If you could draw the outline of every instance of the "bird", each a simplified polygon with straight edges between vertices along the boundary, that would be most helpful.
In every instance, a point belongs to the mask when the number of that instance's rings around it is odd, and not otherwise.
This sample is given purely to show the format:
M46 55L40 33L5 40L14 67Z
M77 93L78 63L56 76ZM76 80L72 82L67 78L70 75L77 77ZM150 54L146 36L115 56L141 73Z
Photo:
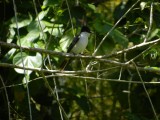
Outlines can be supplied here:
M88 39L90 35L91 31L90 31L89 27L85 26L82 26L80 33L76 36L74 38L69 46L67 50L67 54L68 53L78 54L83 53L83 52L86 48L88 44ZM60 66L60 69L61 71L65 69L66 66L70 63L72 59L71 58L68 60L64 60Z

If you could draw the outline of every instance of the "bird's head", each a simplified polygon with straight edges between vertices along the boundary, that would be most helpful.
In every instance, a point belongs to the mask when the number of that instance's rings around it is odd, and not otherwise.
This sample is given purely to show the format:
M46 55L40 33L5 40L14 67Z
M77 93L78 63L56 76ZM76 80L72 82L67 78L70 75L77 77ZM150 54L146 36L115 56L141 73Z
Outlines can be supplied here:
M90 29L86 26L84 26L81 28L81 32L84 32L91 33Z

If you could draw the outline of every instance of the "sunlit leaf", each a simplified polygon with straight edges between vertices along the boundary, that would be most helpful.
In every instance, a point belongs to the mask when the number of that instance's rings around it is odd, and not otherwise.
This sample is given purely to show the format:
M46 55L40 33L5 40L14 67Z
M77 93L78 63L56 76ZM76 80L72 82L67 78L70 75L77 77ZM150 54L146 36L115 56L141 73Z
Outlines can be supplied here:
M45 25L44 23L40 21L41 22L36 21L32 21L28 26L27 28L28 32L33 31L31 30L36 30L40 32L42 32L43 29L44 31Z
M41 11L36 18L37 22L39 20L42 20L47 14L49 10L48 8L47 10Z
M13 48L7 52L4 57L5 59L9 59L13 58L14 54L16 51L16 50L17 49Z
M36 30L30 31L27 35L20 39L20 43L18 39L17 44L20 45L21 42L21 46L30 47L32 46L34 40L36 40L39 36L40 32L39 34L39 31Z
M43 6L54 6L58 4L59 2L59 0L44 0L43 2Z
M74 37L71 31L72 30L68 30L65 35L61 38L60 42L60 46L62 49L62 50L66 52L67 50L67 48L72 41Z
M91 4L88 4L89 8L90 8L95 11L96 9L95 5Z
M147 4L147 2L141 2L140 5L141 10L144 10Z
M13 60L13 64L21 67L34 68L39 68L42 64L42 58L41 54L37 53L36 54L36 55L29 56L29 55L23 52L22 51L22 55L21 53L17 53L14 57ZM33 71L27 70L24 71L24 69L19 69L15 68L15 71L21 74L26 74L28 75Z
M156 30L151 31L150 35L148 39L149 40L150 40L155 37L158 36L159 38L160 34L160 30L158 29L154 29Z
M11 43L16 33L13 28L10 28L9 31L9 35L7 39L7 43Z
M30 24L32 20L32 16L30 15L29 14L29 18L24 17L26 18L22 17L19 17L17 20L19 21L16 23L15 17L13 17L11 21L12 21L12 24L10 24L11 29L12 28L17 28L17 26L18 24L18 28L21 28L26 26Z
M52 35L56 37L58 37L62 35L64 30L63 28L46 28L47 31Z

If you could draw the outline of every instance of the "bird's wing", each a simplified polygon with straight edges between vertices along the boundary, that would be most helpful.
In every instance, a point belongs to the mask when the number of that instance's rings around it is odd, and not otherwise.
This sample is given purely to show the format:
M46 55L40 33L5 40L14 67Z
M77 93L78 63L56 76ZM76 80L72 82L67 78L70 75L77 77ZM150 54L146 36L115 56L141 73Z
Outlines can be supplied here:
M67 52L68 54L70 52L75 45L79 40L79 35L75 37L72 42L69 46Z

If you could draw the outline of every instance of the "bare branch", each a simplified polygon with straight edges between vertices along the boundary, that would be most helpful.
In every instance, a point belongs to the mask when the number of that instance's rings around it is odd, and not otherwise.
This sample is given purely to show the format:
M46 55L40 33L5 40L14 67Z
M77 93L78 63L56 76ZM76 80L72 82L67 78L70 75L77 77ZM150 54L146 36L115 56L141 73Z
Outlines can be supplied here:
M149 94L143 80L139 71L135 63L132 61L132 62L135 67L141 82L143 86L144 90L145 91L149 101L151 105L151 107L155 116L155 119L158 120L157 114L154 107L153 103Z
M115 25L114 23L114 25L108 32L101 41L98 46L95 50L93 54L93 56L95 56L100 47L105 40L108 36L116 27L123 18L129 13L140 0L138 0L126 11L125 15L124 13L123 15L116 23Z
M132 47L119 51L109 55L105 55L100 58L107 58L119 55L130 51L144 47L150 45L160 42L160 39L157 39L149 42L141 43Z
M131 81L125 80L111 79L102 78L92 77L81 76L77 76L66 74L55 74L51 75L45 76L46 78L59 77L63 77L74 78L78 78L83 80L88 79L86 80L90 80L94 81L92 80L99 82L100 81L113 82L126 83L141 84L142 84L142 82L141 81ZM26 83L21 83L19 84L15 84L7 86L5 86L5 88L13 87L18 86L24 85ZM146 84L160 84L160 82L146 82L144 81L143 83ZM32 80L29 81L29 83L33 82L37 80L43 79L43 77L39 77L37 78L36 78ZM4 87L2 87L0 89L4 89ZM76 80L78 79L73 79Z
M52 73L56 73L71 74L86 74L100 72L106 71L111 69L98 70L88 71L84 70L74 71L67 71L53 70L49 70L38 68L31 68L25 67L26 70L29 70L37 72ZM153 67L137 67L139 71L151 72L156 73L160 73L160 69ZM24 69L23 67L11 64L5 63L0 63L0 67L13 68ZM118 63L115 65L119 66L118 65L128 69L135 70L135 67L133 65L123 64L125 63L121 64L123 63L119 64Z
M144 40L145 43L148 39L149 35L151 32L151 30L153 22L153 3L152 1L150 8L150 18L148 31Z
M11 120L11 116L10 103L9 98L5 84L1 75L0 74L0 79L2 83L4 90L7 102L8 112L8 120Z
M91 56L81 55L79 54L75 55L68 53L60 52L49 50L42 49L38 48L25 47L21 47L13 43L8 43L1 41L0 42L0 46L2 46L10 48L14 48L18 49L22 48L20 49L33 52L38 52L40 53L52 55L57 56L59 56L71 58L75 58L90 59L98 59L107 58L119 55L123 53L127 52L143 47L154 44L155 43L156 43L160 42L160 38L158 39L157 39L153 41L148 42L139 44L134 46L133 47L122 50L109 55L105 55L101 56L102 55L96 56Z

